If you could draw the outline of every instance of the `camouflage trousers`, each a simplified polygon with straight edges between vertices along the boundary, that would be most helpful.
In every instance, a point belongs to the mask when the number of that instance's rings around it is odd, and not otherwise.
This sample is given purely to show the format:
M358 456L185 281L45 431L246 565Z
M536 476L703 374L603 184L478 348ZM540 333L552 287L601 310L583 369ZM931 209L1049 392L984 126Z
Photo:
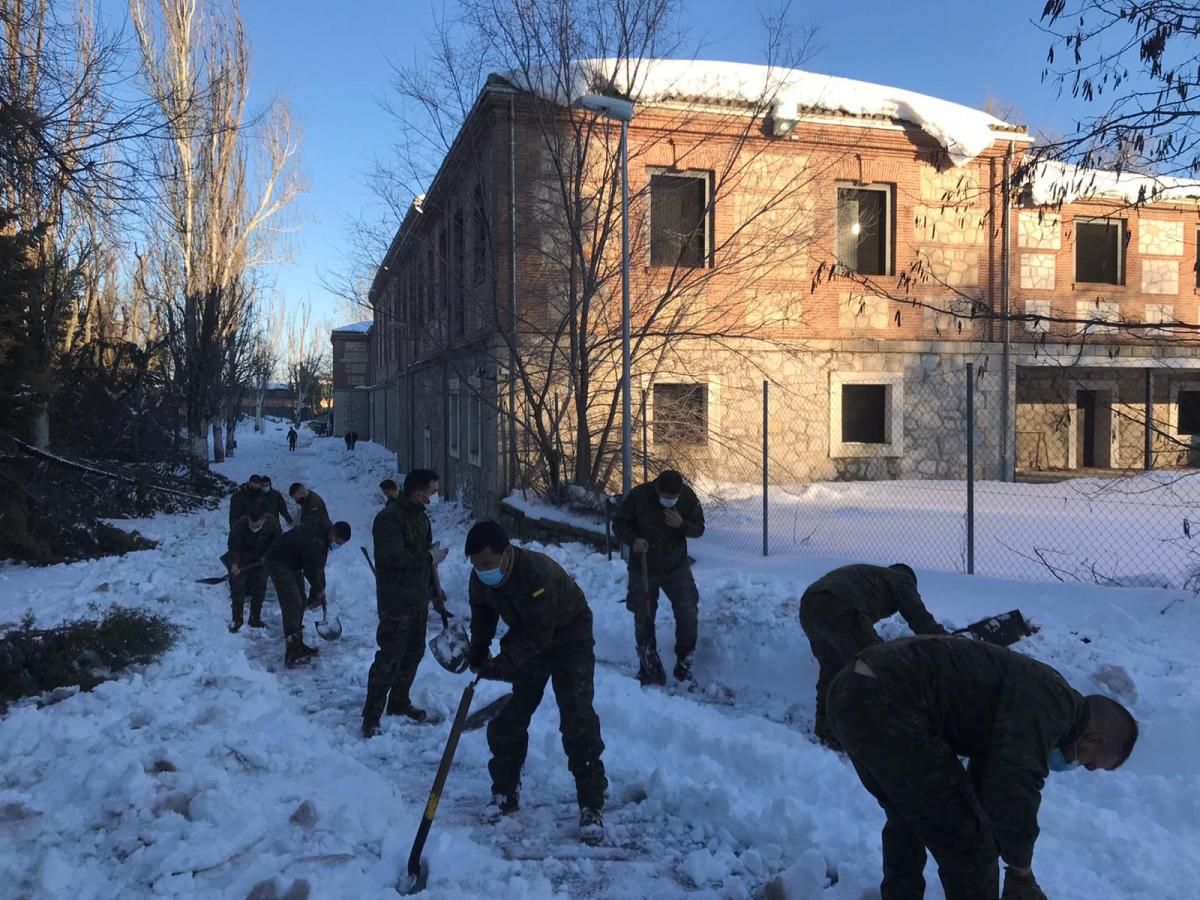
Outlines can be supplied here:
M601 756L604 749L598 717L593 708L595 662L593 641L590 637L584 641L553 647L539 655L513 677L513 697L488 727L487 736L492 758L489 763L494 793L509 794L517 789L528 746L528 729L533 714L541 702L547 683L551 683L560 714L560 733L569 768L575 778L578 804L601 809L608 784Z
M826 592L805 593L801 599L799 617L801 626L808 638L813 655L818 664L819 670L816 688L816 735L823 739L829 734L826 712L826 695L834 678L860 651L881 641L868 616L837 596Z
M939 735L928 714L905 687L846 668L835 677L828 691L828 713L833 732L850 758L864 786L877 799L887 816L882 834L883 872L880 900L919 900L924 897L926 849L934 855L947 900L995 900L999 895L998 851L990 824L974 792L970 778L950 744Z
M644 590L640 565L629 568L629 584L625 605L635 616L635 638L639 652L644 648L657 649L655 625L660 591L665 593L671 604L675 620L675 654L677 660L690 657L696 647L698 636L698 613L699 593L690 567L686 562L670 572L663 574L648 574Z
M248 595L250 602L250 621L261 621L261 613L264 600L268 576L265 566L261 566L243 571L235 576L231 575L229 579L232 611L232 621L240 625L244 620L245 601Z
M409 693L420 662L424 656L428 609L426 605L390 613L381 619L376 632L378 649L368 675L366 699L363 710L363 720L375 723L379 721L385 709L397 710L410 704Z
M288 566L275 563L267 563L267 569L279 602L285 638L303 634L303 618L305 603L304 578L302 573Z

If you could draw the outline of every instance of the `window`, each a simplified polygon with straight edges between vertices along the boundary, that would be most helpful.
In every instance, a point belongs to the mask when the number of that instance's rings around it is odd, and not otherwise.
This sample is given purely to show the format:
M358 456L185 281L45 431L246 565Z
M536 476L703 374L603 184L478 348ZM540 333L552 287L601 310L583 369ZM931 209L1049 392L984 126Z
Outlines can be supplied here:
M707 215L708 195L708 179L707 175L652 174L650 180L651 208L651 266L699 268L706 266L708 255Z
M488 233L486 210L482 186L477 186L474 192L472 208L473 220L473 268L472 275L473 283L477 285L483 282L487 277Z
M423 441L423 467L431 469L433 456L432 449L432 435L430 427L428 423L424 424Z
M468 439L468 462L477 466L481 465L482 410L481 383L479 379L470 379L469 386L467 423Z
M1180 390L1177 399L1177 414L1178 418L1177 433L1182 436L1200 436L1200 390Z
M882 185L852 186L838 187L837 220L837 257L840 264L862 275L892 275L892 243L893 223L891 186Z
M454 213L452 242L453 242L452 280L453 288L453 320L454 333L460 335L465 334L466 328L465 303L465 286L466 282L465 261L465 226L463 209L459 206Z
M1076 265L1075 282L1118 285L1124 283L1123 258L1125 226L1124 220L1114 219L1080 220L1075 221Z
M886 444L887 422L887 386L880 384L844 384L842 390L841 441L846 442L876 444Z
M904 448L904 426L903 421L904 399L903 375L886 373L844 373L830 372L829 434L831 458L881 458L902 456Z
M702 446L707 445L708 431L708 393L706 384L681 384L655 383L653 387L653 435L655 444Z
M447 327L449 323L451 291L450 292L449 249L449 232L447 227L443 226L439 231L438 240L438 294L437 298L440 303L440 308L447 316Z
M449 384L447 421L448 433L448 452L451 457L456 459L460 457L461 434L461 396L459 379L451 378Z

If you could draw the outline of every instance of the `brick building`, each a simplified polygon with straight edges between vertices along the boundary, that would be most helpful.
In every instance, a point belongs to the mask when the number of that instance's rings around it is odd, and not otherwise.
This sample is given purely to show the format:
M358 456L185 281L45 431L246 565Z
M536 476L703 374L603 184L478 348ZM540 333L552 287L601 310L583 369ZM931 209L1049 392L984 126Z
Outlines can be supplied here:
M1138 180L1042 168L1020 192L1003 189L1032 143L1025 129L945 101L861 82L733 64L655 61L632 89L638 108L628 130L635 413L652 467L670 462L727 481L757 479L763 380L773 384L769 436L782 482L856 478L960 478L965 465L966 364L975 364L976 466L981 478L1011 478L1017 468L1140 467L1150 439L1157 464L1187 463L1191 433L1200 431L1200 366L1190 345L1164 338L1169 322L1197 322L1197 191L1182 183L1134 211ZM400 470L424 464L440 469L444 489L488 508L520 483L575 476L586 443L601 481L619 479L618 409L619 239L587 243L613 222L616 127L567 108L552 92L513 76L489 77L428 193L411 206L373 282L369 429L397 451ZM596 188L577 209L562 205L566 183ZM619 64L602 61L604 84L622 89ZM577 94L592 89L585 70Z
M331 434L340 437L355 429L365 441L371 436L368 410L369 386L372 382L371 349L373 322L368 320L339 327L332 332L333 403Z

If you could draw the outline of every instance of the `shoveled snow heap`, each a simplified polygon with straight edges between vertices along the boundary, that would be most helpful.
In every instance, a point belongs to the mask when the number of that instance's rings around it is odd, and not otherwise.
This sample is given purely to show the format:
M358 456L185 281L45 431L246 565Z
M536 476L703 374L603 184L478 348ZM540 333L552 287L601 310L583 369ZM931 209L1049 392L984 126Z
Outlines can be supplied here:
M844 78L791 69L718 61L656 59L644 60L594 59L576 61L571 84L561 85L557 72L526 73L511 71L501 75L506 81L551 100L568 104L583 94L608 89L641 104L703 100L728 103L756 103L768 101L777 134L787 133L801 117L822 112L842 113L854 116L877 117L912 123L940 143L956 166L964 166L993 145L997 138L994 128L1011 132L1004 137L1014 140L1013 126L981 111L911 91Z
M1161 202L1200 198L1200 180L1091 169L1054 161L1045 161L1033 167L1029 181L1033 202L1038 205L1051 205L1096 197L1119 199L1131 205L1155 201Z

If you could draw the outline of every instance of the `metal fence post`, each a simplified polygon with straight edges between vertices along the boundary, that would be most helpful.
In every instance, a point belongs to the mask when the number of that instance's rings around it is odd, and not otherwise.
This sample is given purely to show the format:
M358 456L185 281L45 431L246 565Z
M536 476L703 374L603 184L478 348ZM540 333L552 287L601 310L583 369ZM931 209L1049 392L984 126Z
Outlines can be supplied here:
M647 409L648 394L647 390L643 389L641 395L642 443L643 469L643 482L649 482L648 469L648 432Z
M1147 368L1145 375L1144 428L1144 470L1148 471L1153 470L1153 369Z
M763 538L762 551L764 557L768 556L769 546L768 501L769 477L769 456L768 452L769 438L769 381L763 380L763 423L762 456L762 525Z
M974 488L975 477L974 454L975 433L974 422L974 363L966 363L966 424L967 446L966 451L967 473L967 516L966 527L967 533L966 562L968 574L974 574L974 537L975 515Z

